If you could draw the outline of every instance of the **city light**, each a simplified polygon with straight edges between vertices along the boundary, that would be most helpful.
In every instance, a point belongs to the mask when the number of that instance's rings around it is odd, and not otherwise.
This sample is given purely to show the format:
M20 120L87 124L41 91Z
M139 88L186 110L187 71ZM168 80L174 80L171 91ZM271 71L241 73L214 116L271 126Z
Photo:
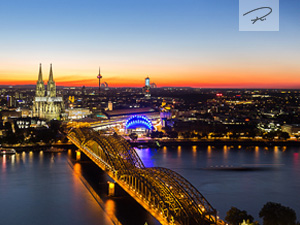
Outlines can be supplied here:
M135 115L131 117L127 120L125 125L126 129L134 129L140 126L146 127L147 129L152 130L153 128L152 122L145 116Z

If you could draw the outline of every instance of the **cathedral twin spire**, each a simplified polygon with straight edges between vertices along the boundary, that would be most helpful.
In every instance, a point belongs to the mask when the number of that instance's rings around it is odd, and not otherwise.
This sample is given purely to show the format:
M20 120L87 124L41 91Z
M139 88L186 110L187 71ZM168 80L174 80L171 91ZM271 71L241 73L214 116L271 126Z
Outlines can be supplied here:
M39 71L38 79L36 87L36 97L52 97L56 97L56 86L54 81L53 78L52 64L50 64L50 70L49 77L47 85L47 95L45 96L45 87L42 75L42 64L40 64Z
M45 97L45 87L42 76L42 66L40 63L39 72L38 79L36 87L36 97Z

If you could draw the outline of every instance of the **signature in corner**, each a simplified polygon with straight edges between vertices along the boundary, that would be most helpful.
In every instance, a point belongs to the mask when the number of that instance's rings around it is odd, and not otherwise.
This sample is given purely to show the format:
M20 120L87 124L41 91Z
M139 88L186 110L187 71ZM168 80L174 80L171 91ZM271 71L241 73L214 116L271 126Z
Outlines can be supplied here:
M263 9L269 9L270 11L265 15L261 17L255 17L257 18L250 20L254 22L252 24L256 23L258 20L262 21L266 20L266 17L272 13L272 8L268 7L260 7L262 8L258 8L250 11L242 15L244 16L255 11Z

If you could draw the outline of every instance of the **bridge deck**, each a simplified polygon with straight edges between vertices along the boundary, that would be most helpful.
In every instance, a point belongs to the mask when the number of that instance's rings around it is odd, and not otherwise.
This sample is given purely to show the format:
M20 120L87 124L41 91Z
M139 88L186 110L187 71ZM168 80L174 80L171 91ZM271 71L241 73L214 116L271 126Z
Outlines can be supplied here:
M77 129L72 129L68 134L69 140L73 143L98 166L103 170L121 187L162 224L178 224L187 225L200 224L204 225L221 224L221 221L217 223L216 211L207 201L190 183L177 173L169 169L156 167L150 168L145 167L135 151L121 136L103 136L99 134L91 129L81 128Z

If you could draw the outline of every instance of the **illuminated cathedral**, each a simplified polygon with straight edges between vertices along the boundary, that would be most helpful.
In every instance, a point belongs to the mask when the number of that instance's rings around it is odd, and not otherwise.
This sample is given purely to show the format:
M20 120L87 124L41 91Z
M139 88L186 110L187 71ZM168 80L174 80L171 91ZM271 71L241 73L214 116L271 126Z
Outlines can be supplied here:
M42 67L40 63L40 65L38 79L36 86L36 91L35 98L33 104L33 116L48 120L56 119L57 120L61 119L62 115L64 112L64 107L63 98L61 97L57 97L56 94L56 85L53 79L52 63L51 65L50 63L50 72L48 81L47 86L47 90L45 90L45 86L43 81L42 72Z

